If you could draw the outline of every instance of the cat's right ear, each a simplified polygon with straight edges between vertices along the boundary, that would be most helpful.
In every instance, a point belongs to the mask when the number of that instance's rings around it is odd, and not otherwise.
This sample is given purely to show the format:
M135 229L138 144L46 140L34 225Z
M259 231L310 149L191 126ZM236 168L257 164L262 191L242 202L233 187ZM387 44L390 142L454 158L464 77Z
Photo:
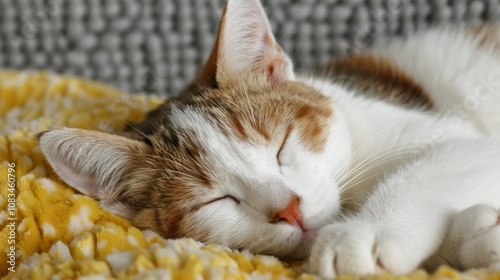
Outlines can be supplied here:
M200 84L223 87L237 82L248 77L263 76L272 84L277 84L294 79L293 65L290 59L276 41L265 12L259 0L228 0L222 15L216 40L210 56L194 82Z
M103 198L103 188L110 187L115 187L125 174L131 170L134 161L137 155L146 155L150 148L146 143L116 135L99 132L80 129L64 128L44 132L38 135L38 139L39 147L54 170L62 180L80 192L89 196ZM109 192L104 199L109 201ZM105 191L115 192L120 190L108 190Z

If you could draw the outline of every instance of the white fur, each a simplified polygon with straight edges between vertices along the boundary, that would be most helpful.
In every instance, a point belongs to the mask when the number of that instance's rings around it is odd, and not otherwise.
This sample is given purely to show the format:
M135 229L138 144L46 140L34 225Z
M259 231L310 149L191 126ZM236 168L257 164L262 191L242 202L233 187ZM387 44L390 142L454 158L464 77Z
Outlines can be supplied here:
M443 29L427 32L405 41L396 42L380 51L374 52L391 60L424 87L436 105L435 113L431 114L414 110L402 109L376 100L366 99L326 81L302 78L306 82L334 100L335 108L345 114L352 135L359 135L345 141L352 141L354 154L352 167L359 166L360 161L369 161L353 176L347 176L350 191L348 195L355 198L357 212L322 229L314 246L309 261L310 270L326 278L332 278L340 274L359 274L376 273L386 270L395 273L408 273L437 251L436 255L428 260L427 267L435 267L444 263L461 268L489 266L500 260L490 256L500 250L500 235L495 235L497 231L496 222L486 222L491 230L470 241L463 237L457 242L457 236L470 236L470 224L457 222L463 217L454 218L455 225L445 239L450 221L459 212L477 204L488 204L495 208L500 206L500 189L497 185L500 178L497 171L500 164L500 140L478 140L489 135L498 136L500 131L500 94L499 57L490 46L479 46L478 40L460 30ZM449 245L439 249L443 240ZM462 249L454 251L448 249L455 246ZM486 244L491 244L490 250L484 250ZM488 214L478 213L476 219ZM446 258L435 257L448 253Z
M339 121L344 120L352 137L342 139L352 144L352 152L349 167L340 171L336 179L341 186L347 184L344 188L353 190L352 186L356 185L355 192L363 193L386 172L396 167L397 163L408 158L415 152L422 151L433 145L458 137L480 137L481 133L467 120L456 121L453 117L445 118L439 115L421 111L407 109L382 101L367 98L362 95L358 95L352 90L348 91L341 86L322 79L307 77L299 77L299 80L315 88L325 95L331 98L336 114L343 116Z
M322 229L314 246L309 261L310 269L326 278L332 278L340 274L363 274L380 272L384 269L394 273L407 273L419 266L421 262L432 255L440 246L453 216L460 211L478 204L496 206L500 205L500 189L497 185L500 179L500 174L497 169L500 164L500 140L455 140L454 141L436 145L427 153L396 172L380 183L363 205L358 213L344 220L336 222ZM443 259L434 259L435 263L428 265L434 267L447 262L451 259L457 259L454 266L472 268L471 263L478 263L482 266L489 266L499 259L477 261L491 256L489 252L480 247L468 246L469 239L462 242L453 241L454 246L464 246L459 255L452 255ZM489 234L482 237L474 243L491 244L491 251L500 251L500 235ZM474 229L470 227L471 221L453 227L450 236L466 234ZM495 228L498 216L495 211L494 219L486 220L487 228ZM484 214L479 214L471 220L478 222L477 217Z
M446 115L457 115L472 122L482 131L491 135L498 135L500 131L500 112L494 104L500 104L500 69L498 65L500 59L498 47L487 43L481 45L480 38L459 28L443 28L423 32L414 36L407 40L397 41L382 49L374 51L374 53L390 59L403 71L410 74L412 79L422 86L429 94L435 105L436 112Z

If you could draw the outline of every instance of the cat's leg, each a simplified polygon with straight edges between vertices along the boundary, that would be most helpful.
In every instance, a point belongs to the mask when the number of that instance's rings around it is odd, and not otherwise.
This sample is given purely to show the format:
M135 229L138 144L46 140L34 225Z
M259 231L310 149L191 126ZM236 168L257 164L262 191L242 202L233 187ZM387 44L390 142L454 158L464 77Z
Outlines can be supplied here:
M321 230L313 247L308 264L310 272L315 273L326 279L332 279L339 275L371 274L386 271L398 274L408 273L415 269L434 252L438 249L446 232L447 227L452 213L436 209L423 204L419 207L413 207L410 202L399 201L395 203L387 202L357 215L327 226Z
M474 205L484 203L500 206L500 190L496 183L500 178L496 167L500 165L500 148L496 141L478 141L451 142L437 145L428 153L392 174L378 184L362 204L359 213L321 229L311 251L309 266L311 272L320 274L323 278L331 278L343 274L368 274L386 271L398 274L409 273L420 265L440 248L449 230L451 224L462 223L459 227L465 235L460 249L463 253L464 260L459 259L464 267L483 266L497 260L489 255L500 254L500 250L489 250L500 242L500 229L496 226L498 217L496 210L491 208L471 210L473 218L467 219L458 218L457 213Z
M443 264L449 265L459 269L465 269L487 267L500 262L500 214L498 210L488 205L477 205L458 213L452 219L448 233L440 249L425 263L425 267L432 270Z

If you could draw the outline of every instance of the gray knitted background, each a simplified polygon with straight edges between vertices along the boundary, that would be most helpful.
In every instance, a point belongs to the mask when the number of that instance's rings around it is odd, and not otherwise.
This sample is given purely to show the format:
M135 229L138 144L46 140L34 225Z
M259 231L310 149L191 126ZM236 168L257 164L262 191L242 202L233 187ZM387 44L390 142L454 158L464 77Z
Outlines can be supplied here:
M199 66L209 54L224 0L15 0L0 0L0 67L19 69L48 69L61 73L78 75L109 83L129 92L148 92L160 94L174 94L194 76ZM263 0L277 38L285 50L292 55L297 67L304 70L323 63L332 57L359 50L394 36L407 36L416 30L439 24L460 24L482 21L491 21L500 19L500 0L399 0L393 1L373 0Z

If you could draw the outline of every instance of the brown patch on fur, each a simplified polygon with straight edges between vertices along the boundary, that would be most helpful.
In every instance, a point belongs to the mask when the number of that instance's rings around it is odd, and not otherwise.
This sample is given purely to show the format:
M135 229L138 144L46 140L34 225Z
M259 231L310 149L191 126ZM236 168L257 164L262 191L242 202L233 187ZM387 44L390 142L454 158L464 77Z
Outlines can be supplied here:
M166 238L174 238L183 236L187 233L183 231L182 222L187 217L183 216L204 197L203 193L208 193L213 184L211 174L209 170L211 164L206 159L203 147L193 132L180 129L173 129L168 122L169 109L162 114L152 113L154 123L144 122L136 127L142 131L137 132L137 138L142 137L150 146L150 151L133 154L134 159L130 163L129 170L117 188L121 190L119 200L131 208L133 214L130 218L136 227L153 229Z
M300 108L296 111L295 117L297 120L297 127L300 132L301 141L305 143L312 151L319 152L323 149L327 141L327 136L328 136L325 132L325 127L328 127L328 123L331 122L331 118L334 112L328 107L316 107L309 105L305 105Z
M410 107L431 108L433 105L431 100L421 86L405 73L398 69L396 65L387 59L373 56L368 54L361 54L359 55L354 55L344 59L334 61L327 66L328 72L332 74L335 80L340 80L347 86L357 89L366 94Z
M266 129L264 125L260 124L260 125L255 126L255 131L261 135L264 139L268 141L271 140L271 136L267 130Z
M236 133L239 138L244 140L248 139L248 135L246 133L245 128L237 117L233 116L229 116L229 119L233 128L234 128L234 132Z
M470 29L471 34L478 37L480 41L479 41L481 46L492 46L495 50L500 52L500 24L480 24Z
M246 81L222 88L197 87L190 85L187 89L190 93L185 92L178 97L172 98L148 115L148 120L138 126L150 129L168 121L165 117L173 106L180 108L188 107L195 108L211 119L213 124L228 137L233 137L256 144L265 145L274 145L285 135L284 131L293 123L295 127L301 130L301 138L312 151L320 152L322 144L326 142L326 129L333 115L330 99L320 94L316 91L300 83L292 82L286 82L272 86L262 77L246 77ZM318 132L322 127L322 133Z
M259 145L270 145L279 146L286 134L287 129L291 127L297 130L302 141L311 151L320 152L326 143L328 127L333 113L329 99L302 84L291 82L284 83L278 86L268 87L257 82L248 87L243 89L235 86L235 91L217 89L212 91L219 99L218 108L223 103L232 104L231 109L226 112L212 115L217 115L216 122L220 123L219 128L227 135L233 135L241 140L250 142Z
M182 213L178 213L172 212L166 217L161 215L161 213L160 212L159 218L163 220L165 220L167 225L163 228L163 230L169 232L169 236L181 237L181 226L180 228L181 221L183 217Z

